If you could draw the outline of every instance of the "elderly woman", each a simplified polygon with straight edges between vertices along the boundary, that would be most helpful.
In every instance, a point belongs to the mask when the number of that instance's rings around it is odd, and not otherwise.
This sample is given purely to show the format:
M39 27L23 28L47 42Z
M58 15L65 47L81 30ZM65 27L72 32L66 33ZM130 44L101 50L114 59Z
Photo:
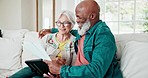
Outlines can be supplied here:
M70 32L73 27L75 23L74 16L72 12L68 11L63 11L60 15L58 21L57 19L56 24L58 28L58 32L54 34L48 34L42 38L43 43L44 47L48 54L51 58L53 60L54 60L58 57L59 61L61 59L63 60L64 58L65 62L64 65L73 65L75 61L76 56L74 48L74 44L75 38L71 33L70 35ZM39 76L37 73L30 71L32 70L28 67L26 67L24 68L8 78L43 78L43 76Z

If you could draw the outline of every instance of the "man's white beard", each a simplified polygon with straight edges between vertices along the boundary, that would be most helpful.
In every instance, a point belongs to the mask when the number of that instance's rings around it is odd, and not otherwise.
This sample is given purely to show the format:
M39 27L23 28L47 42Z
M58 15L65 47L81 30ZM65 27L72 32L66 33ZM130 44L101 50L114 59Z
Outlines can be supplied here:
M86 32L88 29L89 31L89 29L91 25L90 24L90 20L88 18L87 21L83 24L81 28L78 27L78 31L79 35L83 36Z

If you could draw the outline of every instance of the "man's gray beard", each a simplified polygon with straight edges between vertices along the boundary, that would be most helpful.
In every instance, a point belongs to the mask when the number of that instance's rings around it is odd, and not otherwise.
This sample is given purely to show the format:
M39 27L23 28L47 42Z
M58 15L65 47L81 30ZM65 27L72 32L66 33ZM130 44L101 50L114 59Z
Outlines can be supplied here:
M90 26L90 22L87 18L87 21L83 24L81 28L78 27L78 31L79 35L83 36L89 29L91 25Z

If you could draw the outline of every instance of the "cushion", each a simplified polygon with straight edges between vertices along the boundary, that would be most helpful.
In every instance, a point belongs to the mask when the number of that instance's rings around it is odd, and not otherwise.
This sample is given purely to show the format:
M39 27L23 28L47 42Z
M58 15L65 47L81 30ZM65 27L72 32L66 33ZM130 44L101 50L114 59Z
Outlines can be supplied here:
M132 41L137 41L144 42L148 42L148 33L131 33L129 34L118 34L114 35L115 37L117 48L117 59L120 60L122 55L122 52L127 42Z
M22 37L23 38L25 33L29 31L30 30L25 29L13 30L7 30L3 29L3 38L11 38Z
M127 43L124 48L122 53L121 60L121 70L123 73L124 78L147 78L148 76L148 61L147 63L148 57L148 43L144 42L131 41Z
M18 37L14 38L0 38L0 70L3 69L7 69L11 70L20 68L21 66L20 62L20 58L22 50L22 45L21 47L22 43L22 38Z

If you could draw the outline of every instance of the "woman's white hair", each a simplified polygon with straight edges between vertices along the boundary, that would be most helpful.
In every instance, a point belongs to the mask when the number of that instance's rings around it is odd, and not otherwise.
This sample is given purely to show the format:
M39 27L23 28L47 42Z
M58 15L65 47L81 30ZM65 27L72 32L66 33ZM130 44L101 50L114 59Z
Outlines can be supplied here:
M67 17L71 23L72 25L72 29L75 24L75 20L74 13L70 11L66 10L65 10L61 12L59 18L63 15L67 16Z

